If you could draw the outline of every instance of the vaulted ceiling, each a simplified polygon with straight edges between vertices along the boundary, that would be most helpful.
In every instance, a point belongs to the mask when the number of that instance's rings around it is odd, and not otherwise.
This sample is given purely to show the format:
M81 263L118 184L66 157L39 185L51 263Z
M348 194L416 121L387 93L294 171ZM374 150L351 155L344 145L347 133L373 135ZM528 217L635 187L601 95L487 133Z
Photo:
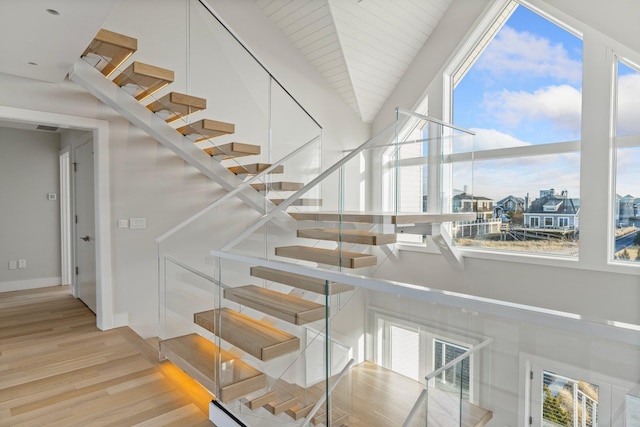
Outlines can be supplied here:
M365 122L371 122L399 81L453 0L255 0L264 12L273 22L327 80L347 103L356 111Z

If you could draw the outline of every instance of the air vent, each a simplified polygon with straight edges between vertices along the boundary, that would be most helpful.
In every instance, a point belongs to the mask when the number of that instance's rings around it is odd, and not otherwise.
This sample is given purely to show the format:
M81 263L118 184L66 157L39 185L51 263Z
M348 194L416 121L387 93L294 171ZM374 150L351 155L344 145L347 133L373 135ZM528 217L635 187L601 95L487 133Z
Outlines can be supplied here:
M54 126L40 125L38 125L37 128L39 130L55 132L60 128Z

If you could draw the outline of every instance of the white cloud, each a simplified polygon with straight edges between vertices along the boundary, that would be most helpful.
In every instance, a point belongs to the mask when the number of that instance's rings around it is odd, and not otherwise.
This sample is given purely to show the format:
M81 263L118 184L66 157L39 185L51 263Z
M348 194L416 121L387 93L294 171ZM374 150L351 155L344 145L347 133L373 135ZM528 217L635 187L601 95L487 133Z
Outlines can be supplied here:
M493 115L508 128L515 128L524 120L533 122L547 120L551 121L556 128L570 131L575 135L579 135L581 120L581 92L568 85L544 87L532 93L523 91L507 91L486 93L483 104L489 111Z
M531 145L531 144L518 139L512 136L494 129L473 128L475 129L470 129L476 133L474 140L474 151L486 150L522 146Z
M554 44L548 39L525 31L519 32L510 27L505 26L488 46L475 65L479 69L485 70L498 77L508 73L518 74L523 76L542 77L549 77L572 83L580 83L582 67L580 61L570 58L568 52L561 43Z
M623 135L636 134L640 133L640 73L621 76L618 83L618 132Z

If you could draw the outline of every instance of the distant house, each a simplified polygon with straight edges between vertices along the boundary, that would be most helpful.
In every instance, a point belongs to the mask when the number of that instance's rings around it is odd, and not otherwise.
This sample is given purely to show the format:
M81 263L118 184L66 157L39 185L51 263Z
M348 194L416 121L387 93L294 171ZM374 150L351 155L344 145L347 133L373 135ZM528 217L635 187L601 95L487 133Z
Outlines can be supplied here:
M615 199L614 214L616 227L636 226L640 226L640 198L636 198L631 195L621 196L616 193Z
M524 217L524 221L525 227L534 228L559 229L564 229L577 228L579 224L579 199L575 199L569 198L567 192L557 193L552 189L540 191L540 197L532 202L530 206L525 210Z
M493 217L494 200L483 196L474 196L464 192L456 195L453 198L452 212L477 212L477 219L486 220Z
M524 211L525 209L525 199L513 196L514 195L510 195L498 201L496 204L496 206L502 207L505 212L512 211L519 211L517 210Z

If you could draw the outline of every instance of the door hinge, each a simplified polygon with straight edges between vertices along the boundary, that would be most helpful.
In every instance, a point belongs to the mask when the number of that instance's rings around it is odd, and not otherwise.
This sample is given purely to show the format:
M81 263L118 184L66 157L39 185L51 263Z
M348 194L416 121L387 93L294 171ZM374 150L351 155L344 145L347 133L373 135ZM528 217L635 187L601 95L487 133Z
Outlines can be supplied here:
M533 424L533 420L531 415L529 418L529 424L532 425Z
M73 165L74 172L77 172L77 162L74 162L72 163Z
M75 215L75 222L77 225L78 221L78 215Z
M75 270L75 274L78 275L79 275L79 269L76 265Z
M533 380L533 371L530 371L530 379Z

